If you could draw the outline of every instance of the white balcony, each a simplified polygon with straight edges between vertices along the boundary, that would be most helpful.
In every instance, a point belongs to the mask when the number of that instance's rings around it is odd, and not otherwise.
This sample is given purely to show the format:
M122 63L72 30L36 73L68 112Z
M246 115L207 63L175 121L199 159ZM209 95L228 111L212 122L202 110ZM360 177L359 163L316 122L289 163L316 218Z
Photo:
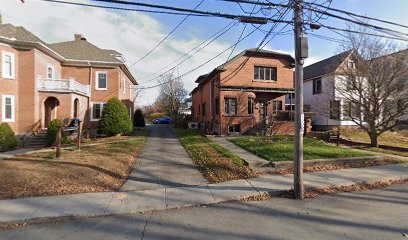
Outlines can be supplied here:
M54 92L66 92L75 93L87 96L88 98L90 95L90 87L89 85L85 85L78 82L73 78L67 79L51 79L39 77L37 79L37 90L39 91Z

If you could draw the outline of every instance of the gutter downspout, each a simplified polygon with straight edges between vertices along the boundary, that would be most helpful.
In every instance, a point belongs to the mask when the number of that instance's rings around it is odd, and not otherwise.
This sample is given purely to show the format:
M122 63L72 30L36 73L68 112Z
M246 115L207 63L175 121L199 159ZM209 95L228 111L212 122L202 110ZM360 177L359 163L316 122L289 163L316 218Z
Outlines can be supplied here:
M89 86L90 96L88 97L87 106L89 118L88 127L90 130L91 124L90 126L91 116L91 110L90 106L92 87L91 83L92 79L92 66L90 62L88 62L89 68Z

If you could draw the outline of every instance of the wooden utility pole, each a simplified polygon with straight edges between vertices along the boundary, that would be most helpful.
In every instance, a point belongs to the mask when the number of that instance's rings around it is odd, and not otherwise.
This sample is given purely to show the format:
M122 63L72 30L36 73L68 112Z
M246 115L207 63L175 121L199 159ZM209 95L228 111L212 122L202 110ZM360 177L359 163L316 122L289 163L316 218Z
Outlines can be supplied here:
M294 193L296 199L304 199L303 172L303 134L304 124L303 101L303 69L304 59L308 57L307 48L307 39L303 37L303 0L295 0L294 13L295 59L295 128L295 136L294 159Z
M57 134L56 145L56 159L59 159L61 155L61 147L62 131L62 126L58 126L57 128L58 128Z

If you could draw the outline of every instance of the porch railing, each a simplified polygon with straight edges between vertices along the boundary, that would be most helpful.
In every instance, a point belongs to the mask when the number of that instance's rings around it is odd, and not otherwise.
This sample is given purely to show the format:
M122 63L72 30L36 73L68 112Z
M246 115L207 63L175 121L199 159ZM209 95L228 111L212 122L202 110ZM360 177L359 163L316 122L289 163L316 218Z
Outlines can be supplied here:
M39 77L37 79L38 84L37 87L38 91L48 91L67 92L71 92L81 94L89 97L90 95L90 87L89 85L85 85L78 82L73 78L65 79L51 79Z

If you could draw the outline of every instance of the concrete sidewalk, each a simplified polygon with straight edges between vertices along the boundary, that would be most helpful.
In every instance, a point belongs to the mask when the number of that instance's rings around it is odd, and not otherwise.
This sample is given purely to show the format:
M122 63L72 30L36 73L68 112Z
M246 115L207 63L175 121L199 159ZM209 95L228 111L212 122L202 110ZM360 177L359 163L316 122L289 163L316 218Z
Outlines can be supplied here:
M217 203L259 195L263 193L274 193L292 189L293 175L264 175L258 178L243 180L237 180L215 184L193 185L176 188L166 188L153 190L122 192L92 193L16 199L0 201L0 225L14 223L50 221L55 218L86 217L142 212ZM408 164L407 164L388 165L365 168L348 169L324 172L308 173L304 175L305 188L324 188L350 185L355 183L408 179Z

